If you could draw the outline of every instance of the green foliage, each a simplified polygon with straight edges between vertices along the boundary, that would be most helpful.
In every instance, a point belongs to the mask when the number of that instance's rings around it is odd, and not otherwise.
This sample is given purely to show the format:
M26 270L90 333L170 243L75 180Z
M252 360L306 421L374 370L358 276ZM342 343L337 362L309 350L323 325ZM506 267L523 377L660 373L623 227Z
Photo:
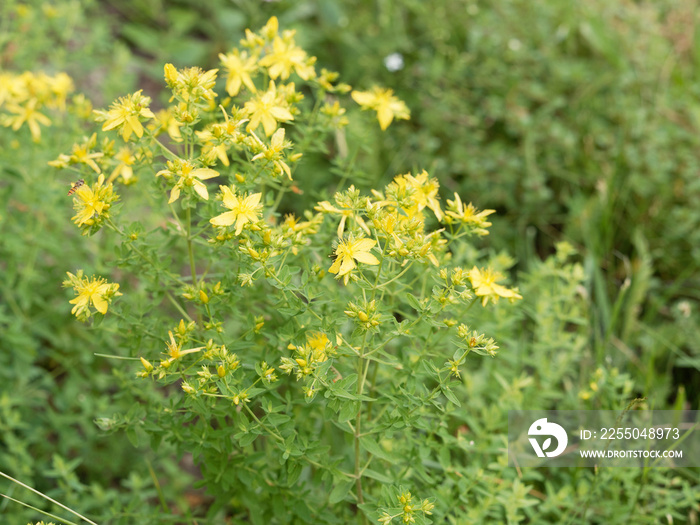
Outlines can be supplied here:
M63 102L40 97L38 139L26 121L13 131L18 113L0 104L0 292L0 470L100 523L181 522L344 523L363 516L375 523L409 514L418 523L694 523L700 480L696 469L513 469L506 466L507 410L525 407L622 410L634 397L646 397L643 408L698 408L698 294L697 59L692 2L531 2L308 0L271 2L25 1L11 0L0 5L0 101L7 75L67 73L97 108L140 87L159 121L142 114L144 139L94 132L89 101L67 90ZM172 92L162 93L162 64L225 69L217 58L273 15L287 28L295 28L297 43L359 92L386 85L411 109L411 118L380 131L372 112L359 112L345 92L329 94L291 74L304 100L289 103L301 112L286 123L281 156L271 153L272 139L260 126L256 132L270 157L253 161L258 145L228 142L229 166L212 150L221 143L185 132L184 143L173 137L173 113L160 113ZM398 174L424 169L441 184L434 197L443 211L454 194L496 212L488 241L460 238L426 201L420 233L450 242L447 252L432 246L445 275L400 234L408 255L378 227L365 199L376 204L398 194L386 186ZM468 269L486 264L520 285L519 305L470 306L476 287ZM68 513L16 484L6 483L0 513L18 522L59 520L21 506L21 502L67 517ZM64 194L79 177L97 194L98 173L70 147L84 144L118 198L99 211ZM231 210L214 198L219 183L235 188L239 204L259 192L261 212L216 231L209 220ZM191 177L171 206L166 204L183 171L164 149L199 168L216 169L220 178L201 178L210 198L204 200ZM338 254L339 233L359 255L345 285L327 274ZM222 112L205 103L191 130L222 123ZM348 115L320 113L323 98L340 103ZM237 117L219 80L218 97L234 122ZM69 314L82 296L84 325ZM374 247L352 244L368 236L360 221L373 233ZM93 277L120 284L108 292ZM187 352L164 367L174 349ZM63 292L67 270L77 279Z

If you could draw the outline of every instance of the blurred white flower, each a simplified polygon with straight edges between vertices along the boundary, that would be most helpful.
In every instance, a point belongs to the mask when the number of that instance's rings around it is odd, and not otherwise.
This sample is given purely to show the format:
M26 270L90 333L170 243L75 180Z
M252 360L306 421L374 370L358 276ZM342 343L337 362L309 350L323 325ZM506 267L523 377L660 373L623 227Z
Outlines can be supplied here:
M394 72L400 70L404 67L404 62L402 54L395 52L385 57L384 62L385 66L389 72Z

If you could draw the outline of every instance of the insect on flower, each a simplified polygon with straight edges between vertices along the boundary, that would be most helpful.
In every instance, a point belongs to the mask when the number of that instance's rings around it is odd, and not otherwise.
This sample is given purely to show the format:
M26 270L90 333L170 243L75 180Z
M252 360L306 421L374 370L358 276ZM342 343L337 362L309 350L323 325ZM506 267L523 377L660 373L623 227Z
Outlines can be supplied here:
M85 183L84 179L79 179L79 180L73 183L72 184L71 182L72 186L67 195L69 196L73 194L76 190L85 184Z

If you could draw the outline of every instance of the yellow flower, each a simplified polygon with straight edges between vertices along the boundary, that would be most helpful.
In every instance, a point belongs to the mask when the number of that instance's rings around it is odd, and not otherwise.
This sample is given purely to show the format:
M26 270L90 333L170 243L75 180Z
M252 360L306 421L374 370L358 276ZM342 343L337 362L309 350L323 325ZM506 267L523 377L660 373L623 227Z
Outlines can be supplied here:
M332 124L333 128L337 129L341 129L349 124L349 119L344 115L346 112L345 108L341 107L338 101L334 101L333 104L326 102L320 110L320 113L328 117Z
M368 92L353 91L351 94L352 98L364 109L376 110L378 120L380 124L380 128L384 130L389 126L394 118L401 119L410 119L410 113L404 102L393 96L393 90L375 86Z
M477 296L482 297L482 305L486 305L491 298L496 303L501 296L512 301L516 299L522 299L522 296L515 290L511 290L495 282L504 278L501 273L496 272L489 268L482 270L475 267L469 273L469 278L472 285Z
M159 171L155 176L163 176L167 178L179 177L171 191L170 197L168 205L178 200L182 189L192 188L203 200L208 200L208 191L205 184L200 181L205 180L219 176L218 172L209 168L197 168L189 161L184 161L180 159L167 162L167 169Z
M255 93L256 89L250 75L257 71L256 56L248 57L247 52L240 53L236 48L230 54L219 54L219 58L226 69L228 73L226 81L226 91L231 96L236 96L239 92L243 84L252 92Z
M151 101L150 97L143 96L140 90L125 97L121 97L111 105L109 111L102 111L96 110L98 121L104 121L102 129L104 131L120 128L119 132L127 142L133 132L140 139L143 135L143 127L139 118L154 119L155 116L148 107Z
M216 226L232 226L235 222L236 228L235 234L239 236L247 222L257 222L260 218L262 206L259 202L261 198L261 192L240 198L235 193L235 189L224 186L220 186L223 197L223 205L230 210L211 219L210 223Z
M356 213L353 208L345 207L341 209L334 206L327 201L318 202L318 205L314 207L315 210L320 212L329 214L340 215L341 217L337 230L338 238L343 236L348 216L352 219L369 235L371 234L370 230L366 223L359 213ZM347 191L348 195L355 191L354 185L351 185ZM335 202L338 202L337 197Z
M341 240L338 245L335 251L336 259L329 269L330 273L337 274L336 278L344 277L344 285L348 283L350 276L350 272L357 266L355 261L371 265L375 265L379 264L379 260L369 252L376 244L375 240L364 238L355 239L351 236L346 240Z
M332 345L327 335L321 332L313 332L311 333L307 333L307 348L309 349L314 361L319 363L324 362L328 359L328 354L332 349Z
M176 142L182 142L182 136L179 129L184 125L176 119L173 111L174 107L170 107L167 109L159 110L155 115L154 122L149 125L148 128L153 131L156 136L166 131L171 139Z
M313 374L320 364L327 361L332 356L336 354L333 345L326 334L319 332L310 332L306 334L307 341L305 345L299 346L290 343L287 348L294 351L294 359L285 357L281 358L282 364L279 369L288 374L295 370L297 380L307 377Z
M289 111L288 105L284 99L279 96L274 82L270 81L269 89L262 94L258 95L245 103L245 109L250 117L250 121L246 129L249 132L256 130L261 123L262 123L266 136L272 135L276 130L279 122L294 120L293 114Z
M331 92L346 93L351 90L351 86L344 83L340 83L334 86L332 83L338 80L339 73L330 71L325 68L322 68L320 73L316 79L316 82L323 91Z
M169 331L169 341L166 341L166 345L167 351L166 353L169 357L168 362L171 362L175 360L179 359L185 355L197 352L203 349L205 347L198 347L185 350L182 350L182 342L176 342L175 338L173 335L172 331Z
M120 162L115 168L107 181L112 181L121 175L121 182L126 185L131 184L136 181L133 174L133 169L132 167L136 160L129 147L125 146L118 151L114 158Z
M209 125L203 130L194 132L202 146L202 156L210 159L213 164L215 157L225 166L231 165L227 155L228 148L232 144L239 144L248 137L242 132L238 128L247 121L243 110L234 108L230 119L225 109L220 105L219 107L223 113L224 121L215 122Z
M48 163L51 166L58 168L65 168L70 165L77 164L85 164L95 171L98 175L102 172L95 160L100 159L105 155L101 152L91 152L92 148L96 147L97 139L96 133L92 133L94 134L82 144L77 143L73 145L71 155L62 154L55 160Z
M105 179L102 173L96 182L92 187L87 184L81 186L74 192L74 208L77 213L71 220L78 226L83 229L83 236L96 232L102 225L109 216L109 211L112 202L118 200L118 195L114 193L112 184L104 184Z
M46 104L51 107L55 107L65 112L66 107L66 101L69 93L71 93L74 89L73 81L71 77L63 72L61 72L53 77L48 77L47 82L53 96L53 100L51 100Z
M443 213L438 202L437 197L439 185L436 179L430 179L427 172L424 169L423 172L415 177L410 174L400 175L394 179L399 185L403 180L413 191L411 197L418 207L418 211L422 211L426 207L430 208L434 213L438 220L441 221L443 217Z
M114 297L123 295L118 290L120 284L112 283L108 283L106 279L93 277L90 279L83 277L83 270L78 270L77 275L67 272L68 279L62 283L64 287L72 287L77 296L68 302L75 305L71 311L79 320L84 321L91 316L90 307L91 303L100 314L106 314L109 305Z
M262 37L268 40L272 40L278 33L279 25L278 20L276 16L272 16L262 28L259 33Z
M11 104L7 104L7 109L10 113L14 113L16 116L6 116L3 120L3 126L10 127L16 132L25 122L29 128L33 142L39 142L41 137L41 130L39 124L49 126L51 123L50 119L37 110L37 99L31 99L25 105Z
M164 74L166 82L173 92L173 98L176 97L185 102L196 102L203 100L210 102L217 96L213 90L216 80L218 69L209 70L205 72L201 68L193 67L177 70L173 65L168 63L164 67Z
M277 175L285 173L288 177L292 181L291 170L287 163L283 160L284 150L291 147L292 143L285 140L285 128L280 128L273 134L269 147L258 139L259 144L263 151L256 155L250 160L254 161L263 158L274 163L275 169ZM253 133L251 134L257 139L256 135Z
M486 219L487 216L495 212L495 210L488 209L480 212L470 203L465 207L458 194L454 192L455 201L447 200L448 209L446 213L447 216L445 222L450 223L456 220L474 227L474 232L480 235L488 235L486 228L492 225Z
M290 75L293 70L304 80L308 80L316 75L313 65L316 59L313 57L309 58L304 50L299 47L297 47L293 39L295 31L286 31L283 38L275 35L272 51L260 60L259 64L264 67L268 67L269 75L273 80L279 78L286 80Z

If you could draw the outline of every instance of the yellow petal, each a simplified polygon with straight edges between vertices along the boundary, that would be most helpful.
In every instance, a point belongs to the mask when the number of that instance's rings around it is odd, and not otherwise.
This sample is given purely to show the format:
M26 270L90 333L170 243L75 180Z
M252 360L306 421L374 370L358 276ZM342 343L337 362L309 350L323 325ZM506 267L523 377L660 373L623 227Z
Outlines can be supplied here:
M258 205L260 201L262 193L255 193L257 194L252 194L247 197L246 198L244 202L247 208L248 207L254 207Z
M362 106L367 107L371 107L375 102L376 98L374 94L368 92L352 91L351 96L355 102Z
M344 275L348 273L357 266L351 257L341 257L342 261L340 266L339 275Z
M210 218L210 223L216 226L229 226L233 224L236 220L237 213L230 211L219 215L211 219Z
M169 201L168 200L168 204L170 204L178 200L180 194L180 190L178 186L176 186L172 188Z
M200 168L193 171L192 175L202 180L205 180L219 176L218 172L212 169L208 168Z
M377 116L381 129L384 130L390 125L394 117L393 113L390 108L384 106L381 107L377 108Z
M108 304L106 300L100 295L93 295L92 297L92 301L95 307L100 313L105 314L106 314L108 308Z
M352 255L358 261L366 264L375 265L379 264L379 260L371 254L366 252L359 252Z
M196 193L205 200L208 200L208 192L206 187L203 183L198 181L194 181L193 187Z
M226 207L232 209L239 206L239 199L235 194L229 187L225 186L220 186L223 196L223 202Z
M356 241L352 244L353 251L359 251L366 252L370 250L370 249L376 245L376 241L372 239L363 238Z

